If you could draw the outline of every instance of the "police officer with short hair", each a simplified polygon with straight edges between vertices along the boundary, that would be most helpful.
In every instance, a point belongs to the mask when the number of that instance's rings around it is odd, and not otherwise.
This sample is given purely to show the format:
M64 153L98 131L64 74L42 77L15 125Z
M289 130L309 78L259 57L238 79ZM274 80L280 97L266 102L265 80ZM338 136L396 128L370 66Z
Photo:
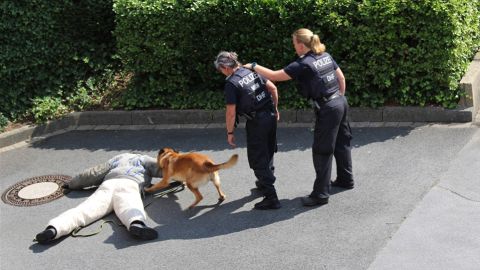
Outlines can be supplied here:
M330 54L326 53L325 45L321 43L319 37L308 29L303 28L295 31L292 36L293 45L299 58L283 69L274 71L253 62L244 66L273 81L283 81L294 79L298 82L297 87L301 95L312 100L315 106L316 119L314 133L314 139L312 147L313 161L316 174L313 190L309 196L302 198L303 205L308 206L328 204L331 185L351 190L354 186L352 170L351 147L350 142L352 137L349 123L347 119L348 105L346 98L344 97L346 85L343 73ZM337 179L331 183L332 156L335 156L337 167Z
M273 209L277 209L281 207L274 185L276 179L274 175L273 157L277 147L276 138L277 120L279 119L278 106L278 99L277 88L273 83L254 72L245 68L238 62L236 53L223 51L218 54L214 63L216 68L227 77L224 89L226 104L226 118L227 140L230 145L235 147L234 129L236 125L236 120L238 116L246 118L247 154L250 168L252 168L257 179L256 184L257 188L263 192L264 198L262 201L255 204L254 208L260 210Z

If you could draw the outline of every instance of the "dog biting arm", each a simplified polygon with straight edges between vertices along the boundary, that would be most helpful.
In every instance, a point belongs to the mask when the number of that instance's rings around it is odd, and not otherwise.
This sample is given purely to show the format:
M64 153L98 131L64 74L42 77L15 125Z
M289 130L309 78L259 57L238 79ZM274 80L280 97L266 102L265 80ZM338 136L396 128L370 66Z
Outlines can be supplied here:
M144 185L147 187L151 185L152 178L155 177L162 178L162 169L158 166L157 161L156 159L148 156L145 156L143 167L145 168L144 179L145 180Z

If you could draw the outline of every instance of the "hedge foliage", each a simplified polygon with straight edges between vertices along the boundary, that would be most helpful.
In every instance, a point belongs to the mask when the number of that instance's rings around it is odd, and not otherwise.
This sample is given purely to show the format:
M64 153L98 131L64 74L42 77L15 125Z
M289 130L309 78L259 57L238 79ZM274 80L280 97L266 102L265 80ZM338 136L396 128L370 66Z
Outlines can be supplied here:
M103 71L110 66L116 61L111 57L114 55L115 41L112 35L114 24L113 0L107 0L5 0L0 2L0 63L0 112L12 119L22 115L31 108L34 99L44 97L60 98L67 96L76 90L79 83Z
M296 28L307 27L319 34L327 49L339 63L347 78L347 92L351 105L373 107L391 103L406 105L420 105L437 104L447 107L454 107L460 94L457 85L475 51L480 48L480 1L462 0L430 0L418 1L396 0L241 0L3 0L0 4L0 114L9 119L16 119L27 111L42 119L48 119L48 111L65 105L86 108L91 99L98 101L102 93L93 93L99 84L115 84L114 73L120 58L125 67L120 73L131 79L129 87L121 100L112 100L112 104L126 109L149 108L164 108L181 109L188 108L211 109L224 108L222 88L225 78L212 67L214 58L220 50L236 51L243 62L256 61L265 66L277 69L282 68L296 58L291 42L291 34ZM278 83L282 108L304 108L309 104L296 93L293 83Z
M308 0L304 1L290 0L176 0L116 0L114 5L117 21L115 32L119 54L127 70L136 74L131 87L124 97L124 105L129 108L200 108L213 109L223 107L221 88L225 78L216 72L212 64L215 56L221 50L236 51L243 62L256 61L263 65L276 69L282 68L296 58L291 42L291 33L297 28L306 27L319 34L327 49L339 63L347 78L347 92L351 105L374 107L389 103L405 105L420 105L437 104L447 107L455 107L460 94L457 85L475 51L480 47L479 30L480 1L462 0L431 0L417 1L395 0ZM285 107L301 108L307 106L306 102L298 96L291 83L279 83L281 103Z

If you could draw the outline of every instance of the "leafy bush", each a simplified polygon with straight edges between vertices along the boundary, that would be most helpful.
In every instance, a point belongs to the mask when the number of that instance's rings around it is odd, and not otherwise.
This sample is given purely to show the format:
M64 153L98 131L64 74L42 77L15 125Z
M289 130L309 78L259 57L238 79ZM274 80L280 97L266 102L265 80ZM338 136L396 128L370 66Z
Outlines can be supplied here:
M99 76L94 78L92 77L85 81L81 81L77 83L76 90L68 96L67 95L65 105L69 107L72 111L80 111L87 110L93 107L100 105L101 100L103 92L106 90L101 88L106 84L103 81L104 77ZM110 79L111 79L108 75L108 71L103 75Z
M33 0L0 1L0 30L1 34L0 39L0 77L0 112L12 120L22 115L31 107L33 98L48 96L57 96L59 92L65 97L75 90L79 82L102 73L105 68L115 65L116 61L112 58L115 48L115 42L111 33L114 28L113 0L87 0L81 1L73 0L55 1Z
M15 119L31 111L41 122L51 118L47 113L57 114L67 110L86 110L107 102L110 107L133 109L143 108L204 109L224 108L222 89L225 77L215 71L212 64L213 59L220 50L230 50L238 52L243 62L256 61L263 65L276 69L282 68L296 58L291 42L291 34L296 28L307 27L319 34L327 49L339 63L347 78L347 92L351 105L374 107L385 104L418 105L436 104L449 108L454 107L460 94L458 83L474 53L480 48L480 1L458 0L435 0L415 1L393 0L304 0L244 0L84 0L45 1L41 0L17 0L0 2L0 89L0 114L9 119ZM280 95L280 106L284 108L304 108L310 105L294 91L294 82L278 83ZM119 58L126 67L119 72ZM103 91L110 91L105 97Z
M479 10L475 8L475 1L461 0L438 1L434 0L418 1L383 0L379 1L365 1L359 5L357 14L361 23L351 23L348 30L351 34L350 38L342 38L339 53L356 94L354 98L360 103L369 97L362 96L363 89L373 91L385 100L393 100L402 105L416 105L437 104L447 107L454 107L457 103L459 96L458 83L474 53L479 47ZM334 31L342 30L337 27Z
M1 112L0 114L0 132L3 132L8 124L8 120Z
M50 120L60 117L68 112L68 108L62 104L62 99L58 97L52 97L49 96L41 98L33 98L33 106L31 110L31 113L37 123L43 123Z
M336 1L320 0L297 1L293 0L276 1L264 0L201 0L164 1L144 0L117 0L113 6L118 18L115 32L119 54L127 70L135 74L131 87L124 97L123 104L129 108L159 107L164 108L223 108L221 89L225 78L215 71L212 64L213 59L220 50L235 50L244 62L256 61L268 67L280 69L296 58L291 43L291 32L300 27L307 27L319 34L327 49L339 63L347 78L347 94L352 105L374 107L390 102L405 105L418 105L437 104L446 107L454 107L459 97L458 83L475 51L480 47L478 28L480 11L478 1L462 0L440 1L436 0L414 1L392 0L340 0ZM280 83L281 103L283 107L303 108L308 104L298 96L292 83Z

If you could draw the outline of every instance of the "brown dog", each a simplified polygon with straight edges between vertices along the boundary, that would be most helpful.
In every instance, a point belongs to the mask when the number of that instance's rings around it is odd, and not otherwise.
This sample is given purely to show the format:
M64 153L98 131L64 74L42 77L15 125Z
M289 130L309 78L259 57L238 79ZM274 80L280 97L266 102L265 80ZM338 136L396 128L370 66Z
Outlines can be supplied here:
M152 192L167 187L171 178L180 181L185 182L187 186L195 195L195 202L188 208L192 208L198 204L203 198L203 197L198 188L199 186L208 182L208 180L212 181L218 191L219 197L219 203L227 198L220 188L220 180L218 170L230 168L235 165L238 159L238 155L234 154L227 162L219 164L214 164L212 160L207 156L202 154L193 152L189 153L181 154L170 148L164 148L159 151L157 159L159 167L162 168L163 177L161 181L144 190L150 192Z

